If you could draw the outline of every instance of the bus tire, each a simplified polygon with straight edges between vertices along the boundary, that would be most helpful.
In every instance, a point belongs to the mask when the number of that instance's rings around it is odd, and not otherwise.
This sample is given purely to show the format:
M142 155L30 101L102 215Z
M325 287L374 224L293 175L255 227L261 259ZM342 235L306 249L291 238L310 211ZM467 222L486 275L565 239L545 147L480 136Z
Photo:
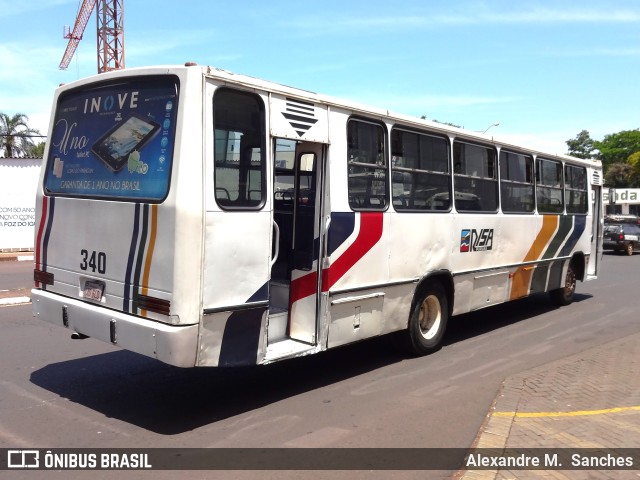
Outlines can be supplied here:
M446 294L440 283L431 281L418 289L417 294L408 324L407 339L408 350L415 355L425 355L438 350L441 346L441 342L445 331L448 318L448 303Z
M565 278L564 286L560 288L552 290L549 293L552 303L558 306L566 306L573 302L575 293L577 280L574 268L573 263L570 263L567 269L567 272Z

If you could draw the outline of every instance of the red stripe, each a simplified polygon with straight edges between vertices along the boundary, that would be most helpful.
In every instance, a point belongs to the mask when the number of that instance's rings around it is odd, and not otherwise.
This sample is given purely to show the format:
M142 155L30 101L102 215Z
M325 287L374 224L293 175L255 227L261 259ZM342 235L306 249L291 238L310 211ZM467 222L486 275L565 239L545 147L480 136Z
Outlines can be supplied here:
M40 222L38 230L36 246L36 259L35 257L36 268L40 268L41 249L42 241L42 236L45 229L48 206L48 199L45 195L43 197L41 216ZM35 282L35 287L40 287L39 282Z
M317 286L317 272L312 272L291 282L290 293L290 311L291 309L291 305L299 300L315 294Z
M348 248L336 261L332 263L329 269L323 272L323 286L322 291L327 291L355 265L379 241L382 236L383 228L383 214L380 212L360 213L360 226L357 238Z
M355 240L339 258L331 265L329 269L323 271L323 280L322 291L327 291L341 278L369 251L376 245L382 236L383 228L383 214L380 212L371 212L369 213L360 213L360 225L358 234ZM312 272L291 282L290 306L297 301L316 293L317 283L317 272Z

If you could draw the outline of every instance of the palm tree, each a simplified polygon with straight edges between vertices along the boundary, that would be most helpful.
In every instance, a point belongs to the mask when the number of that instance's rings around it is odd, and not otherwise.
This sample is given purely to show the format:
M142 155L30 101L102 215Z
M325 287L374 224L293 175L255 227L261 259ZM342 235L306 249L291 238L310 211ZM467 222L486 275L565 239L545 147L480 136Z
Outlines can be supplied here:
M33 129L28 126L28 116L20 112L10 117L7 113L0 112L0 153L4 152L6 157L28 156L32 154L35 144L32 139L32 136L42 136L37 129Z
M43 158L44 154L45 146L45 142L38 142L31 151L29 156L36 158Z

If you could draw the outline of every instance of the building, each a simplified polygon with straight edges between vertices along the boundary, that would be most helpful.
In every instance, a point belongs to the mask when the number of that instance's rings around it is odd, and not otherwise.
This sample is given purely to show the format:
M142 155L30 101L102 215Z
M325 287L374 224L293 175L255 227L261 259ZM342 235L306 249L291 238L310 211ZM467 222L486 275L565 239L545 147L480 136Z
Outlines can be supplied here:
M640 189L629 188L609 189L604 188L603 191L603 202L606 206L606 214L614 214L633 215L640 216Z
M38 158L20 158L9 157L0 159L0 252L30 251L34 248L35 214L35 198L42 160Z

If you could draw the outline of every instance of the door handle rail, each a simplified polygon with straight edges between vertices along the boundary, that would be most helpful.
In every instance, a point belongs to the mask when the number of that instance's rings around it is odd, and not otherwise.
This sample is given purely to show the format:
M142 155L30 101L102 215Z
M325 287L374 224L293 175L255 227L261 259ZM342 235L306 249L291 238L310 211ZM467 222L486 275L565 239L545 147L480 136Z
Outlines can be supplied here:
M270 266L272 269L277 260L279 255L279 247L280 233L280 229L278 225L274 219L273 224L273 229L275 233L274 237L275 251L273 255L270 264Z

